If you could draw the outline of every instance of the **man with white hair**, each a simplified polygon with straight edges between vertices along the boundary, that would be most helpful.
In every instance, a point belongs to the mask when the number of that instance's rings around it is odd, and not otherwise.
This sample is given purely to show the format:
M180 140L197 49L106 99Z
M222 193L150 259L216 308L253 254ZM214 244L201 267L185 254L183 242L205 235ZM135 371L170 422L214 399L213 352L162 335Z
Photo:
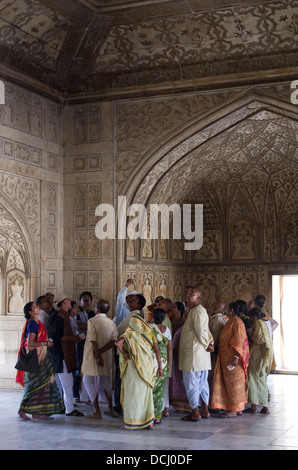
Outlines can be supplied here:
M206 309L200 304L201 298L201 292L194 288L187 296L186 303L190 310L181 332L179 350L179 369L183 371L183 380L189 404L192 412L181 419L184 421L199 421L201 417L206 418L210 417L208 408L209 398L208 372L211 368L211 361L210 352L214 352L213 343L213 338L209 328L209 318ZM198 407L201 406L201 415Z
M104 390L108 405L108 410L107 414L111 416L118 416L112 408L112 387L110 378L110 374L112 367L112 349L118 337L117 327L114 322L107 317L110 306L108 300L100 299L97 303L95 309L95 316L88 321L87 328L87 335L84 350L83 361L81 371L83 375L83 382L95 410L87 417L94 418L102 418L98 403L98 397L101 386Z

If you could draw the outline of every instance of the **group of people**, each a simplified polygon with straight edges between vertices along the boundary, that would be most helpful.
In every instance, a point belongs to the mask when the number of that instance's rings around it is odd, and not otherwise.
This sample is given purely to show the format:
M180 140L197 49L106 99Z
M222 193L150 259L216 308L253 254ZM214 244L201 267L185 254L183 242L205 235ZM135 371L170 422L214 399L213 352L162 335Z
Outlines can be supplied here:
M99 403L103 400L108 406L107 415L114 417L122 416L124 429L153 429L169 416L170 405L176 412L185 412L182 421L196 421L209 418L212 411L220 418L234 417L244 412L257 413L257 406L262 406L261 413L269 414L267 379L273 362L272 331L276 325L264 310L265 298L260 295L248 304L238 299L227 307L223 302L215 302L208 313L201 303L201 292L190 285L185 288L185 299L175 302L161 296L157 297L152 305L147 306L143 294L132 289L133 280L129 279L117 296L116 313L112 321L107 315L111 307L107 300L101 298L91 311L92 294L86 291L81 293L78 304L64 294L58 295L54 302L54 296L49 292L24 306L25 322L20 347L24 346L29 350L36 348L38 353L39 371L34 373L18 371L16 381L26 387L18 413L22 419L39 418L47 418L53 414L64 413L68 416L85 416L76 407L78 402L90 402L94 410L87 417L102 419ZM113 388L111 376L113 372L114 384Z

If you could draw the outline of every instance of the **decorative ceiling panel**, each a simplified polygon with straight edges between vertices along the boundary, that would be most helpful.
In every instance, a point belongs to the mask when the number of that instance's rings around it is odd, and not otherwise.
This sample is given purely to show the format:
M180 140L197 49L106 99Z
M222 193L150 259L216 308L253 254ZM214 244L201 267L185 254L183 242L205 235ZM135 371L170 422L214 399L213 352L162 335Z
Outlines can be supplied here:
M213 0L207 1L189 0L141 1L59 0L5 0L0 3L0 61L4 78L10 76L19 81L25 81L57 95L71 97L123 95L131 90L136 93L150 90L168 92L179 89L194 88L202 83L206 86L221 77L222 82L261 73L263 80L274 77L297 78L298 70L298 0L247 1L235 0L223 1Z

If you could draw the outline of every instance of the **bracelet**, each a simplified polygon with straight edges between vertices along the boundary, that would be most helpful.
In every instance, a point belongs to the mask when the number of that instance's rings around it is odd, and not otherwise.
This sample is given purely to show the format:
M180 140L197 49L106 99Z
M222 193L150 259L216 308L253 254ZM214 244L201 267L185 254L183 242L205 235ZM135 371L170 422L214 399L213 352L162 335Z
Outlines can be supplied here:
M233 358L235 358L239 359L239 357L237 356L233 356Z

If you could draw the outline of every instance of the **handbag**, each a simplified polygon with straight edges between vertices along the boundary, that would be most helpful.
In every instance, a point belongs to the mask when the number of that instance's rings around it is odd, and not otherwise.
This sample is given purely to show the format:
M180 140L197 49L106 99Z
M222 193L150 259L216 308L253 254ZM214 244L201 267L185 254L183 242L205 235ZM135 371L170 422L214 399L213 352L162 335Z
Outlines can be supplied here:
M38 372L38 361L37 350L35 349L32 350L27 353L26 348L23 346L21 349L20 354L16 363L15 366L16 369L19 370L26 372Z

